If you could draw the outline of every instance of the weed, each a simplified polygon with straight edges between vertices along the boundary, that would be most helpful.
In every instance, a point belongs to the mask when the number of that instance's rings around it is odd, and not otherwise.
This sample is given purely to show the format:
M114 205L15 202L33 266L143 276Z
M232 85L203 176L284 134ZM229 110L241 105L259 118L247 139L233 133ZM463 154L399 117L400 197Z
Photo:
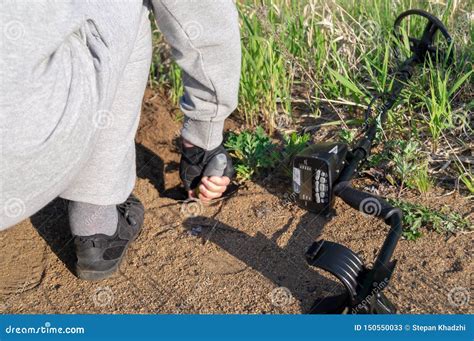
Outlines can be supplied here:
M384 149L384 150L378 153L371 154L368 159L367 162L367 166L368 168L375 167L379 167L381 164L390 160L390 156L388 151ZM391 183L395 183L394 179Z
M413 172L409 178L407 184L411 187L416 188L419 192L423 194L428 192L431 188L433 184L431 179L428 173L428 163L426 160L422 160L420 164L413 170Z
M473 194L474 196L474 176L471 170L466 169L463 165L458 162L456 162L458 171L460 175L459 179L466 187L472 196Z
M419 148L419 143L416 141L412 141L396 140L389 144L391 158L393 166L392 168L392 172L396 179L390 176L387 177L390 182L394 185L398 185L401 192L405 186L412 189L417 189L421 193L426 193L431 187L431 181L428 174L428 165Z
M286 160L286 162L291 162L294 156L307 147L310 140L310 133L305 133L301 135L294 132L288 135L283 135L283 139L284 145L282 153L283 160Z
M290 165L294 156L307 146L311 136L307 133L300 135L294 132L288 135L283 135L283 147L281 148L271 140L261 127L257 127L254 131L246 130L238 134L231 132L225 144L235 161L235 165L237 176L239 180L249 180L261 174L265 171L274 168L279 164L278 171L283 171L284 175L289 175L292 169Z
M279 158L279 155L276 149L277 146L271 140L262 127L258 126L254 131L246 130L238 134L234 133L230 133L225 143L225 146L229 151L235 162L235 167L238 180L249 180L259 175L264 171L273 168Z
M466 173L460 175L460 179L465 185L472 195L473 193L474 195L474 177L472 173Z
M421 229L424 228L441 233L445 232L454 233L458 231L473 230L473 226L470 221L462 217L459 213L451 212L446 213L431 209L425 206L394 199L387 199L390 203L400 208L403 213L403 237L409 240L415 240L422 236L422 232Z
M349 144L350 144L354 141L356 136L357 136L357 130L355 129L343 129L339 131L339 139L343 142Z

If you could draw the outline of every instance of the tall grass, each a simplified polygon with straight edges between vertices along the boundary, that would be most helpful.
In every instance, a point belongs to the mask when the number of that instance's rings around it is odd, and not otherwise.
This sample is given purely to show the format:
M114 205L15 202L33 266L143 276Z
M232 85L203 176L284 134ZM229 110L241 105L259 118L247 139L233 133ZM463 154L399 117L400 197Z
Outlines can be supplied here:
M398 65L393 53L394 38L392 34L393 23L397 15L403 11L412 8L425 9L440 18L446 24L454 39L454 51L455 61L450 67L441 67L427 64L411 81L407 89L401 93L400 104L390 114L386 137L393 135L398 139L419 139L427 149L434 153L438 152L446 137L452 136L459 137L459 123L467 139L472 139L472 97L474 90L472 75L474 51L473 41L474 33L472 1L456 0L439 1L413 0L300 0L243 0L238 2L242 41L242 69L238 111L233 114L239 116L251 127L261 125L271 134L278 126L279 118L295 119L302 113L319 116L321 105L339 115L340 121L345 127L351 116L360 115L360 108L365 108L372 95L388 89L392 80L390 74ZM182 93L182 87L179 69L169 59L169 55L160 35L155 33L155 54L152 72L151 84L165 87L173 101L177 102ZM412 19L403 28L411 36L420 35L426 22L421 19ZM453 115L461 112L466 113L468 120L455 119ZM469 169L462 179L466 182L473 177Z
M293 1L285 0L245 0L239 2L241 25L243 64L238 113L252 126L263 120L271 130L272 117L279 114L292 115L292 103L304 100L340 100L344 103L365 103L372 91L381 91L386 88L389 73L395 65L390 51L392 24L398 13L410 8L420 8L428 10L446 22L456 41L456 62L447 86L472 68L473 47L472 42L473 30L472 9L469 1L456 0L447 2L402 0L396 2L387 0L338 0L334 1L312 0ZM171 89L172 99L178 100L182 88L179 71L169 60L161 38L157 33L156 44L161 53L155 54L153 67L158 77L154 81ZM426 21L418 19L410 21L407 32L412 35L420 35ZM466 92L472 90L467 84L458 90Z

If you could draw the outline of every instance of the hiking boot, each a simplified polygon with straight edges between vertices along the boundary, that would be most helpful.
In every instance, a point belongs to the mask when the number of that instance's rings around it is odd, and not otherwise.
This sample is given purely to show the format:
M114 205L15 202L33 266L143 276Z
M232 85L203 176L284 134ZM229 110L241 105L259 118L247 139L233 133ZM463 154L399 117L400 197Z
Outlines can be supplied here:
M113 274L119 267L125 255L129 245L138 236L144 221L144 207L135 196L131 195L124 203L117 205L118 215L118 225L117 230L113 236L102 234L97 234L90 236L75 236L74 241L77 259L76 268L76 275L80 278L86 280L101 280Z

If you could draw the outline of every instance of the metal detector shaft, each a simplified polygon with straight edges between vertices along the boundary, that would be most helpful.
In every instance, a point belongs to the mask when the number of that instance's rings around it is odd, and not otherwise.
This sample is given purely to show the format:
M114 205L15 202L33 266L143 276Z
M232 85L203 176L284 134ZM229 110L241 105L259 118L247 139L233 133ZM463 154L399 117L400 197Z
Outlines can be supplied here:
M412 77L413 71L414 66L419 63L419 59L417 56L413 56L404 62L403 62L397 71L394 76L394 81L390 92L388 95L388 97L383 104L379 107L377 111L380 112L380 124L385 123L387 116L387 112L392 108L401 92L407 84L408 80ZM377 124L375 121L368 130L366 134L366 138L372 142L375 138Z
M439 30L451 46L452 40L441 21L427 12L420 10L411 10L401 14L395 21L394 30L395 36L401 40L400 23L407 16L414 14L428 19L428 23L420 40L408 36L412 56L403 62L394 73L390 91L374 97L371 101L365 113L364 135L359 139L351 151L347 151L347 145L339 143L322 143L310 146L295 157L293 178L295 191L298 195L299 204L309 210L317 213L324 212L333 202L334 196L338 196L351 207L365 214L381 218L390 228L372 267L365 266L359 255L343 245L321 239L313 243L306 252L306 261L312 266L325 270L340 280L346 289L346 293L326 298L317 299L309 312L314 313L341 313L345 311L352 314L379 314L396 313L396 308L382 292L389 282L397 262L392 257L403 230L402 223L402 211L380 197L352 188L350 182L362 162L368 158L378 130L387 120L388 112L397 102L399 96L412 76L415 66L423 63L428 58L435 61L441 61L444 54L446 63L452 61L452 49L446 54L440 53L434 43L434 35Z
M406 85L407 81L412 77L413 72L413 68L419 61L418 57L414 56L404 62L396 73L392 88L385 102L381 104L377 111L380 117L379 122L375 121L368 127L365 135L357 142L356 146L352 151L350 157L347 161L347 164L341 172L341 174L338 179L338 182L342 182L349 181L355 173L361 161L365 160L370 154L370 150L376 135L378 123L383 124L386 120L388 111L392 108L401 92ZM370 110L370 107L366 110Z
M378 254L373 267L365 273L359 284L360 289L354 299L353 305L357 305L371 295L374 283L379 283L383 282L387 285L395 266L395 262L391 260L394 252L402 233L402 214L400 209L394 207L384 200L369 193L362 192L351 187L350 181L360 165L370 154L373 142L375 140L378 124L382 124L386 121L388 112L395 104L399 95L413 74L413 68L419 61L418 57L414 56L404 62L396 73L391 90L382 104L377 108L378 120L375 120L369 125L365 134L358 142L352 152L348 155L345 167L343 168L334 188L334 194L342 199L351 207L364 213L383 219L386 224L391 227L384 242ZM368 212L365 204L371 205ZM380 308L384 304L374 305ZM367 112L370 113L370 105Z
M348 156L345 167L343 168L334 188L334 194L342 199L350 206L355 209L382 219L391 227L384 242L378 254L373 267L365 276L362 282L356 300L361 301L371 294L373 287L373 283L379 283L382 281L388 281L394 269L395 263L391 261L392 256L402 233L402 214L400 210L394 207L384 200L369 193L362 192L351 187L350 182L362 161L366 160L369 155L376 136L378 124L382 124L386 121L388 112L395 104L398 97L413 73L413 67L420 61L415 55L404 62L396 73L391 90L383 103L377 108L378 120L374 120L367 129L366 133L358 142L353 150ZM372 204L372 211L367 212L364 204ZM368 111L371 110L369 105Z

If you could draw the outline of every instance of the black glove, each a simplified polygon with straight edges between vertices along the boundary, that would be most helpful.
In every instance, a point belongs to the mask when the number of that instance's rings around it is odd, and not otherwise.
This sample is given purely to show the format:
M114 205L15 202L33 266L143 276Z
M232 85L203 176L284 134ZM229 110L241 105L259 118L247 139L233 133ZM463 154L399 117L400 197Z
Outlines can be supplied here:
M207 151L197 146L189 147L185 147L183 144L182 148L182 152L180 164L180 177L185 187L186 191L188 191L197 187L202 177L215 172L217 170L206 168L214 158L220 154L226 155L226 165L224 170L220 171L223 176L227 176L232 180L234 174L234 170L230 156L222 145L210 151ZM215 159L211 164L211 168L215 163ZM222 155L218 156L222 158Z

